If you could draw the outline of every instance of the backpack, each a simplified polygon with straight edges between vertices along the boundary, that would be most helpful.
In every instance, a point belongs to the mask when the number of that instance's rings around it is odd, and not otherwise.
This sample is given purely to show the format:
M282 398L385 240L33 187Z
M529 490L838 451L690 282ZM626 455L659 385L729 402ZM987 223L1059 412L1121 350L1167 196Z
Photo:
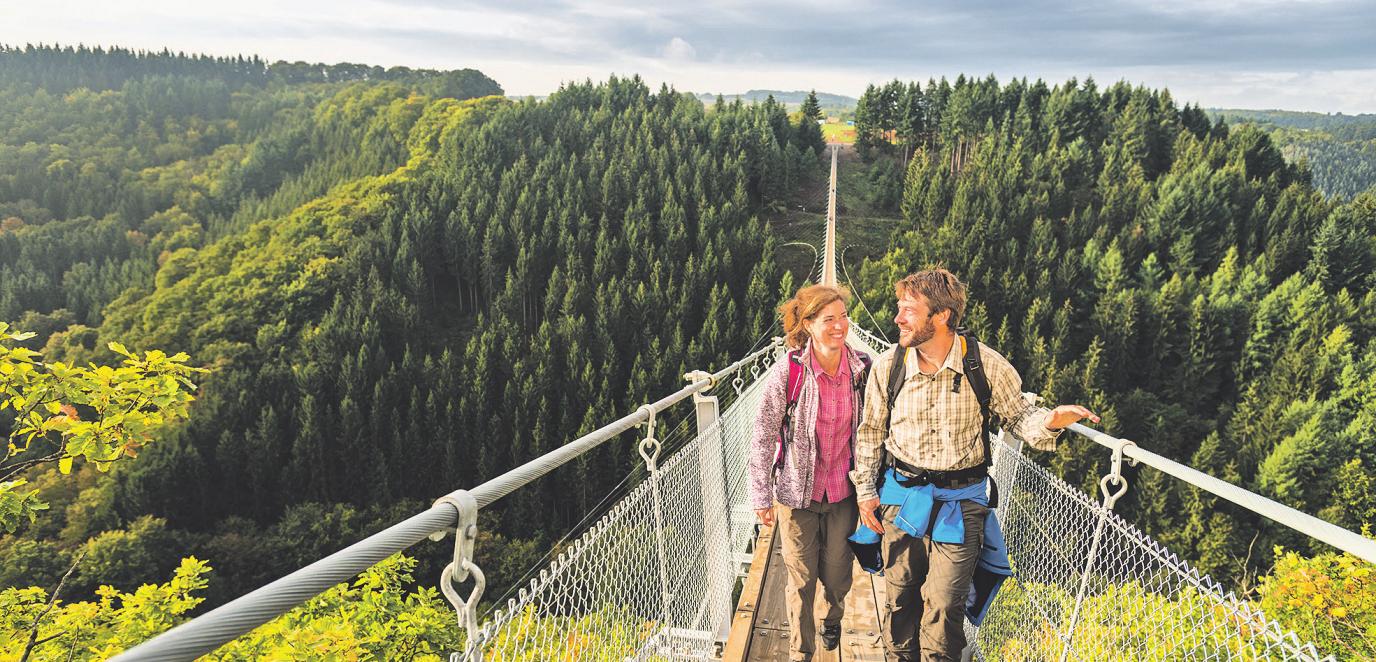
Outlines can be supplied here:
M977 337L965 327L957 327L956 332L957 340L962 346L964 378L973 389L980 407L982 420L981 433L984 455L983 464L986 474L992 463L990 433L994 420L991 408L992 392L983 366ZM890 370L886 394L888 409L885 430L889 429L897 397L906 378L906 348L895 344L893 365ZM991 485L992 495L990 501L990 508L997 506L997 488ZM958 393L961 387L962 375L957 373L952 390ZM888 454L885 449L886 460Z
M786 358L789 370L786 386L787 403L784 416L781 422L774 461L775 471L782 467L788 446L792 443L791 421L800 396L803 383L804 369L802 358L803 349L788 351ZM863 399L864 385L873 361L868 354L859 351L858 356L863 366L858 375L852 375L852 390L860 396L853 399L852 406L863 408Z

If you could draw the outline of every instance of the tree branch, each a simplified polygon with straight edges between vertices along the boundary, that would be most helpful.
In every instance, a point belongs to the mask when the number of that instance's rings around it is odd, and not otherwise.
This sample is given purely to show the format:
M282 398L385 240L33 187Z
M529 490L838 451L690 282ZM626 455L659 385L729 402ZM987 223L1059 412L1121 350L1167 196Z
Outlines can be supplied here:
M62 459L65 448L52 454L42 457L30 460L25 460L5 468L4 476L0 476L0 482L7 481L14 477L35 466L45 463L56 461Z
M46 638L39 642L38 637L39 629L42 621L55 606L61 591L66 582L84 558L87 552L83 549L53 590L51 594L46 608L35 618L29 634L28 642L18 662L27 662L34 648L40 643L45 643L60 635L56 635Z

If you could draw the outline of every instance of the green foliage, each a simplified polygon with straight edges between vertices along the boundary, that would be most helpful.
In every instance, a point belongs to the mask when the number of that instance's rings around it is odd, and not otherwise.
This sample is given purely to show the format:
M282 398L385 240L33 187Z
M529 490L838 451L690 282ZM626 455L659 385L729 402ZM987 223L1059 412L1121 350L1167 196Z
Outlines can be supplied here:
M27 346L68 363L105 360L111 339L184 348L212 368L186 421L141 450L139 461L113 471L108 484L63 491L50 518L23 529L69 561L88 539L140 548L134 527L145 514L159 518L172 549L217 560L217 577L206 597L214 605L375 530L400 508L485 479L638 406L645 393L676 390L688 368L722 366L773 323L768 310L755 310L778 286L759 212L787 195L816 168L815 123L793 122L776 101L707 109L693 98L631 79L569 86L543 103L451 98L497 92L474 72L400 72L141 54L121 65L109 51L13 49L0 53L0 152L0 317L31 320L43 335ZM504 503L490 529L492 591L500 593L633 467L634 454L615 442L595 452L578 471L559 472ZM80 62L80 70L38 86L33 71L61 72ZM120 581L149 581L148 569L121 573ZM92 576L79 574L67 590L88 591ZM438 560L419 560L428 576Z
M71 561L57 543L45 540L16 539L0 548L0 587L54 586L70 566Z
M1320 650L1335 653L1342 660L1369 660L1376 656L1376 572L1371 565L1349 554L1322 553L1310 559L1277 547L1277 562L1271 574L1261 580L1260 605L1267 613L1303 638L1315 643Z
M49 594L42 588L6 589L0 593L0 659L17 660L26 647L37 623L37 646L32 650L33 660L64 659L83 660L106 659L170 628L185 618L202 600L194 594L205 587L209 566L193 557L183 560L169 582L160 585L146 584L127 594L108 585L99 587L97 601L64 603L58 600L48 612Z
M407 587L413 584L414 559L398 555L386 559L353 580L336 586L278 618L217 650L209 659L298 659L307 654L313 659L388 660L440 660L463 645L452 609L435 588L421 587L408 593ZM103 660L135 646L185 620L204 599L199 595L208 585L209 565L194 558L183 559L166 584L146 584L128 594L107 585L96 590L98 600L86 602L58 602L45 614L50 595L41 588L9 588L0 593L0 660L18 660L37 621L37 642L32 659Z
M1315 187L1328 195L1345 199L1353 197L1376 186L1376 115L1367 114L1355 115L1308 113L1284 111L1250 111L1229 109L1209 111L1213 115L1235 124L1254 124L1266 132L1288 160L1304 164L1311 173Z
M723 285L772 278L767 266L757 266L764 240L750 211L768 191L789 186L781 145L790 145L794 131L777 105L739 106L708 115L694 100L667 92L655 97L636 81L615 81L604 86L573 86L541 105L467 102L424 111L407 143L419 150L405 167L383 177L358 180L282 218L197 251L176 281L110 308L105 332L187 343L222 368L204 392L204 418L192 418L180 443L160 452L157 462L216 467L215 473L188 490L153 477L165 471L152 465L121 478L122 499L137 512L164 512L174 524L200 526L234 514L270 519L293 501L376 503L425 497L480 480L574 436L593 407L606 420L632 403L625 386L635 377L650 391L674 387L685 364L720 365L758 332L726 321L727 309L740 310L748 288ZM631 456L608 451L592 461L597 476L560 478L516 502L536 529L563 530L630 464ZM577 495L556 510L535 507L556 493ZM730 137L739 131L755 136L739 152ZM646 134L627 132L632 124L656 128Z
M1376 474L1365 465L1362 458L1353 458L1340 467L1333 478L1334 492L1330 505L1319 513L1319 517L1355 532L1376 523Z
M462 647L454 611L434 587L423 586L408 594L406 587L413 584L414 559L398 555L380 562L352 581L335 586L299 607L217 650L209 659L298 659L308 650L313 659L391 660L441 660Z
M824 117L815 90L809 93L800 108L798 121L797 140L801 147L809 152L820 151L825 145L821 128L819 123Z
M26 482L20 475L44 464L55 463L63 474L70 473L77 458L93 464L103 472L120 459L136 457L160 430L187 417L194 387L190 377L206 370L186 365L189 358L184 352L171 356L154 349L139 356L112 341L109 349L125 358L119 367L101 366L75 367L59 362L39 362L39 353L16 344L32 337L32 333L10 332L8 324L0 321L0 398L0 412L13 411L7 451L0 461L0 530L13 533L25 519L32 523L36 511L47 507L37 498L37 491L22 489Z
M499 631L498 636L487 644L486 649L501 652L495 659L513 662L540 662L545 660L624 659L643 655L643 643L655 634L658 624L637 615L632 607L621 605L607 605L583 615L575 616L548 616L539 614L535 608L529 606L513 617L508 625ZM647 659L657 662L665 658L652 656Z
M177 550L181 545L176 533L167 530L165 520L146 515L132 522L127 528L105 531L89 539L76 554L82 559L66 587L72 591L69 595L85 595L103 585L127 587L138 586L154 578L164 576L178 565Z
M10 481L0 482L0 528L9 531L14 531L26 520L31 523L36 519L37 513L49 507L38 498L38 490L29 490L19 489L28 483L24 478Z
M1088 594L1080 608L1070 652L1071 658L1162 661L1188 659L1272 660L1249 644L1255 634L1254 622L1195 589L1186 587L1169 595L1149 588L1141 582L1133 581L1122 584L1103 584ZM994 652L984 648L984 653L994 659L1020 661L1059 659L1066 644L1061 637L1075 607L1077 595L1057 585L1026 584L1010 580L1000 592L997 606L980 630L980 642L987 646L991 641L1001 644Z

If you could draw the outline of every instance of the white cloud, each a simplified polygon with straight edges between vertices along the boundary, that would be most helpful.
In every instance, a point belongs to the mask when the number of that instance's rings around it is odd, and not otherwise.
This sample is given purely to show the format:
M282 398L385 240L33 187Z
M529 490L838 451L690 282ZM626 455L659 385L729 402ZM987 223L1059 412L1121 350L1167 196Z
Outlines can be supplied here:
M1147 82L1155 87L1169 87L1175 100L1182 104L1190 100L1208 107L1275 109L1321 112L1369 113L1376 110L1376 68L1328 71L1269 71L1211 74L1206 72L1174 71L1157 73Z
M344 61L429 68L474 67L495 78L511 95L548 94L564 81L633 74L686 91L731 93L755 88L814 89L857 96L867 83L969 74L1040 78L1052 83L1091 76L1103 84L1122 79L1155 87L1169 87L1179 102L1196 101L1207 106L1268 107L1353 113L1376 111L1376 28L1376 11L1351 0L1322 0L1304 4L1283 0L1161 0L1165 7L1200 6L1207 20L1182 21L1145 7L1146 0L1080 0L1068 8L1046 0L1025 0L993 7L954 0L937 0L919 10L893 0L866 0L872 6L861 12L821 0L705 0L690 7L626 0L510 0L497 4L470 0L248 0L216 5L169 0L65 0L54 3L0 2L0 43L82 43L224 55L253 54L268 60Z
M663 56L667 59L675 61L691 61L695 59L697 54L696 49L689 43L680 37L675 36L663 47L662 52Z

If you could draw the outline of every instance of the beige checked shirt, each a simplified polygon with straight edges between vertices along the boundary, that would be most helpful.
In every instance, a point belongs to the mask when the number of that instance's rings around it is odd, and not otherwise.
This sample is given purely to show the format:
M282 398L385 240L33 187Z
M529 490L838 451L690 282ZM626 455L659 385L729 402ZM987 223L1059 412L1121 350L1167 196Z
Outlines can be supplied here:
M882 449L886 447L897 458L915 467L941 471L957 470L975 466L984 461L980 427L982 422L978 399L964 378L961 339L957 336L944 363L935 375L923 374L918 368L916 350L908 349L906 376L897 400L891 421L892 435L884 427L888 411L886 392L895 352L885 352L875 363L868 379L862 419L857 432L854 469L849 473L859 500L877 497L875 482L881 470ZM1040 450L1054 450L1059 432L1046 429L1051 413L1048 409L1034 405L1023 398L1020 376L1005 358L981 343L979 352L990 384L992 412L1001 418L1003 428ZM962 375L959 391L953 392L956 374Z

